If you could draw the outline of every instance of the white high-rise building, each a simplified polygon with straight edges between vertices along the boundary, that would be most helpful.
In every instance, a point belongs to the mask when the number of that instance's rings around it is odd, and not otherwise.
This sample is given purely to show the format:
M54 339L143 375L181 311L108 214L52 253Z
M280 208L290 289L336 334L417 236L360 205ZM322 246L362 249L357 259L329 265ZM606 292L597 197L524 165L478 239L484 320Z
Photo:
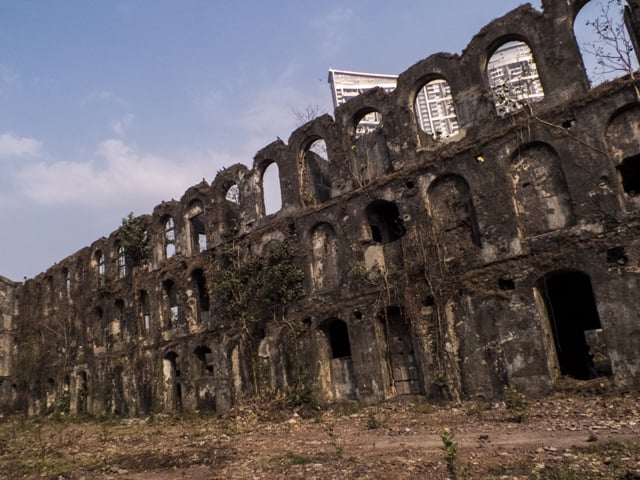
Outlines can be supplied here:
M488 63L487 72L490 85L493 91L497 111L499 115L506 115L519 109L528 102L534 102L542 100L544 93L532 52L528 45L520 41L512 41L504 44L493 54Z

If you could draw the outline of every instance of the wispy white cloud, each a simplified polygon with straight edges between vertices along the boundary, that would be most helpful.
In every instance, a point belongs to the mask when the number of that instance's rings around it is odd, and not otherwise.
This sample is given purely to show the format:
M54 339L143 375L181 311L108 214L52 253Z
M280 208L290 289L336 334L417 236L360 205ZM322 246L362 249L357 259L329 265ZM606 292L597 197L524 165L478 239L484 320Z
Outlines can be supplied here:
M69 205L76 204L97 209L115 208L126 212L134 208L141 209L148 209L162 200L172 197L179 198L189 186L197 183L205 176L214 174L217 168L227 164L234 159L224 155L216 155L211 152L171 159L138 150L117 139L109 139L99 144L94 158L87 162L61 161L50 163L41 162L24 166L15 176L15 184L19 194L34 203L52 205Z
M112 121L110 124L111 128L116 135L121 136L125 134L127 130L129 130L133 125L135 119L135 115L131 113L127 113L120 118Z
M18 157L26 157L35 156L40 153L42 146L41 142L33 138L18 136L10 132L7 132L0 134L0 160L5 159L10 159Z

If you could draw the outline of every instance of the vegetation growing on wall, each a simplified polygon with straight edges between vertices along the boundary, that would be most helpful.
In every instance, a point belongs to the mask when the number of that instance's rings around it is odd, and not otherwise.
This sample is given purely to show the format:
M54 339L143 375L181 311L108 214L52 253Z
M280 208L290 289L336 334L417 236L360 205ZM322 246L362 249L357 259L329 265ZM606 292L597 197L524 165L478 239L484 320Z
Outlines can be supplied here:
M225 323L242 325L242 334L247 334L264 326L268 320L283 319L289 305L304 296L302 282L304 275L302 271L294 262L293 244L286 240L275 245L269 245L261 256L253 254L247 244L238 234L237 229L233 229L229 234L229 241L214 250L212 260L213 279L212 298L218 317Z
M134 216L134 212L130 212L127 216L122 219L122 224L119 230L119 240L124 248L127 261L130 265L134 266L142 264L148 260L149 254L149 248L147 230L147 223L144 216Z

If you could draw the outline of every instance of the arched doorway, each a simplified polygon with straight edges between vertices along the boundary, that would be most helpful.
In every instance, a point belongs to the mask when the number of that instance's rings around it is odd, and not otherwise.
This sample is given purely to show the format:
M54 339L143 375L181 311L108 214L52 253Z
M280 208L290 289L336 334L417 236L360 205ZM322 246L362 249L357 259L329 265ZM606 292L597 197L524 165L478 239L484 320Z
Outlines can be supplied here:
M384 334L386 354L391 381L398 395L409 395L422 393L419 378L419 368L409 326L400 308L396 306L390 306L384 310L377 316Z
M602 328L589 276L580 271L563 271L548 274L538 281L538 289L543 299L553 335L559 368L562 374L584 380L608 373L610 369L607 351L602 338Z

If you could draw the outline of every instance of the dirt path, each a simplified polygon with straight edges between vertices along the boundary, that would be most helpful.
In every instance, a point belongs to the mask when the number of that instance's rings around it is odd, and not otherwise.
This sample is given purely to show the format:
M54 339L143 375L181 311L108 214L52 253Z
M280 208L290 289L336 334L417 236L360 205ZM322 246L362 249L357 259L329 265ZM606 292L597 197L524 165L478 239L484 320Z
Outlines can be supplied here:
M501 403L467 402L461 405L435 407L424 402L390 402L373 407L344 406L310 415L289 410L271 411L260 406L247 406L220 417L200 418L155 417L147 420L114 420L99 422L9 421L0 424L0 478L103 479L123 480L212 479L437 479L453 478L451 471L455 470L458 478L533 479L602 479L640 480L640 394L615 395L572 393L558 393L526 406L526 422L513 422L514 412ZM452 443L446 452L441 434L446 430Z

